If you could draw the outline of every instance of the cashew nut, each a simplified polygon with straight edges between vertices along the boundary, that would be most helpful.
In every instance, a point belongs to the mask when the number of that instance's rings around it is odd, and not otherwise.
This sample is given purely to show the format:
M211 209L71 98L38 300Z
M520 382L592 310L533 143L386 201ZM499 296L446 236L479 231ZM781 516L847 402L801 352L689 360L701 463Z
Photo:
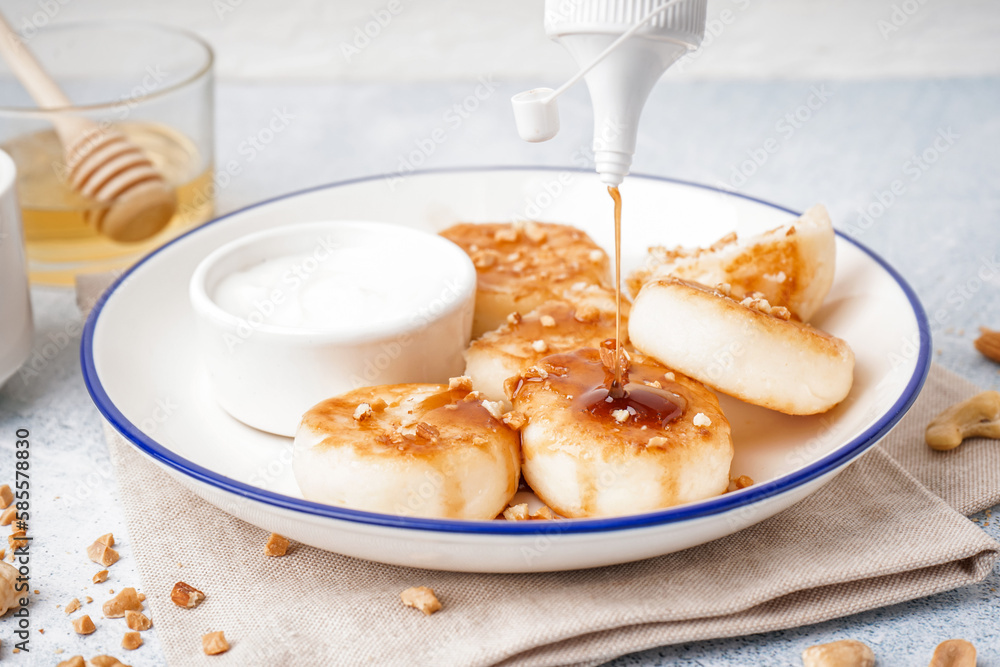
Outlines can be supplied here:
M15 588L17 584L17 579L20 575L19 571L16 567L0 560L0 616L3 616L9 609L18 607L20 606L19 595Z
M932 657L929 667L976 667L976 648L969 642L962 639L952 639L943 642L937 646Z
M871 648L864 643L854 640L841 640L835 642L809 647L802 653L803 667L873 667L875 663L875 656Z
M950 407L935 418L927 427L925 436L927 444L935 450L946 451L958 447L965 438L972 437L1000 438L1000 394L996 391L986 391Z

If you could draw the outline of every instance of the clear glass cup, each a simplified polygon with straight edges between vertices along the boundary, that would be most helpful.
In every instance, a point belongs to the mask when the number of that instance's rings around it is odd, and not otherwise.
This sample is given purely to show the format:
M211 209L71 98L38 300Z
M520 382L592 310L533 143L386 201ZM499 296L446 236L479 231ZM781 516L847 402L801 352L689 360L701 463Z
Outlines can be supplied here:
M19 198L32 283L71 285L75 275L122 268L182 232L211 218L214 210L213 157L214 138L213 54L209 45L192 33L156 24L136 22L98 22L54 25L23 36L24 44L74 103L70 108L40 109L4 63L0 60L0 148L9 153L17 165ZM143 149L177 195L177 211L164 230L138 243L120 243L102 235L87 224L87 212L102 205L71 190L64 179L65 152L52 123L54 115L71 113L86 117L100 126L119 130Z

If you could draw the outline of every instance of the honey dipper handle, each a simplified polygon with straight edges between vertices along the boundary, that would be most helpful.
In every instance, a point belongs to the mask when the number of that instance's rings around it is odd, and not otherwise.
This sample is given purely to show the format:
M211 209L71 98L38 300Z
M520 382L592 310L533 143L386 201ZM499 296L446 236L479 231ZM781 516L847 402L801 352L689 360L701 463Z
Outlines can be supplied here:
M0 53L18 79L41 108L62 108L71 107L72 103L66 95L44 69L3 16L0 13ZM52 118L64 146L68 146L71 142L93 127L93 123L86 119L76 116L63 115Z

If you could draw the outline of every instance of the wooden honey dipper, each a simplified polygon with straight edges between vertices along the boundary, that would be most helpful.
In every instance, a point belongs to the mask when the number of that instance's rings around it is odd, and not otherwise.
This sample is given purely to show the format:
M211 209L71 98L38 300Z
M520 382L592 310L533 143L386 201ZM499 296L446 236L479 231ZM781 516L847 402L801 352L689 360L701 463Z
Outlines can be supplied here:
M116 241L127 243L145 240L164 228L177 210L176 194L143 151L119 131L101 126L91 120L68 113L52 115L52 121L65 151L65 174L67 182L76 191L102 205L86 211L85 218L95 231ZM72 107L72 103L29 51L4 18L0 15L0 53L40 108L57 110Z

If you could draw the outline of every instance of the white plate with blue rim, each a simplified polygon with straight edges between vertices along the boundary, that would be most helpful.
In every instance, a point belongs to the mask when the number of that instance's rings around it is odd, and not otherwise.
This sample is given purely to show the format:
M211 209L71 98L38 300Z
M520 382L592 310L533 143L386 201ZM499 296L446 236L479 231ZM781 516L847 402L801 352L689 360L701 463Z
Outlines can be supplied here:
M644 559L692 547L736 532L780 512L816 491L885 436L910 407L928 374L930 339L926 315L913 291L890 265L859 243L838 234L835 282L813 324L848 341L856 355L855 383L847 399L825 415L790 417L720 396L736 448L731 475L749 475L755 485L714 498L642 514L611 518L521 522L424 519L365 512L303 500L292 475L292 440L257 431L233 419L214 401L199 356L195 318L188 296L188 281L199 262L218 246L250 233L298 221L373 219L437 232L457 222L490 222L526 219L570 223L584 230L605 248L613 248L610 199L594 173L569 168L464 168L417 172L402 178L370 177L332 184L262 202L200 226L147 256L114 284L87 320L81 350L85 383L102 415L138 450L195 493L235 517L317 548L380 562L431 569L484 572L538 572L596 567ZM623 183L623 274L640 264L649 245L705 245L734 230L747 236L793 221L797 214L788 208L706 186L651 176L631 175Z

